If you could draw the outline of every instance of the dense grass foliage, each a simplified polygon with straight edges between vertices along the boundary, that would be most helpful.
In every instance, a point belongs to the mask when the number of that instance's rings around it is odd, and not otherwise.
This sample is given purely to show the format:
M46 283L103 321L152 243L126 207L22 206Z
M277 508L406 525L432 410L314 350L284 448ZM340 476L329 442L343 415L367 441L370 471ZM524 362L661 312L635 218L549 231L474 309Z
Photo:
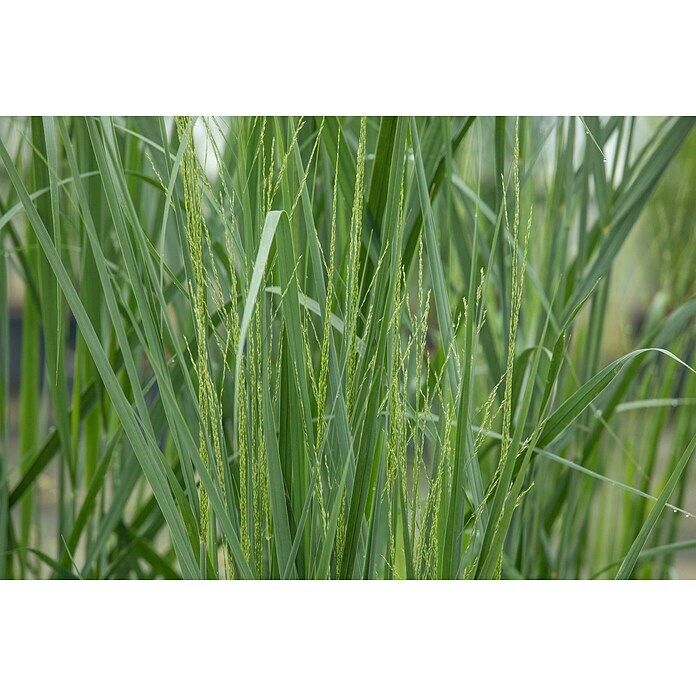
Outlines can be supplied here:
M694 354L693 192L693 159L683 157L695 119L573 118L48 118L0 120L0 502L0 576L7 578L497 578L668 577L675 553L696 543L676 540L696 441ZM607 354L607 337L617 332L609 307L616 261L647 218L661 274L652 303L617 355ZM21 355L10 355L10 286L22 288ZM681 187L660 185L676 166L683 174Z

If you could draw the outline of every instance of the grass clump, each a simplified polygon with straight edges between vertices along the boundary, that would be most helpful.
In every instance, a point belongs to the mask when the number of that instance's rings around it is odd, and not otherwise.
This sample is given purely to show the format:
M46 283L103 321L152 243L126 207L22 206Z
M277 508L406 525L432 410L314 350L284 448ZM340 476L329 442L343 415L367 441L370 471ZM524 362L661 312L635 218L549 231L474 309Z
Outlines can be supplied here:
M672 577L677 553L696 546L689 518L689 473L696 444L692 410L696 400L693 284L675 246L687 233L688 194L670 178L689 167L693 118L670 118L654 123L634 118L175 118L7 118L0 121L0 571L1 577L166 578L491 578ZM659 221L661 253L645 316L617 332L625 317L635 316L640 304L617 306L633 240L644 234L644 221ZM15 340L10 315L21 318L21 340Z

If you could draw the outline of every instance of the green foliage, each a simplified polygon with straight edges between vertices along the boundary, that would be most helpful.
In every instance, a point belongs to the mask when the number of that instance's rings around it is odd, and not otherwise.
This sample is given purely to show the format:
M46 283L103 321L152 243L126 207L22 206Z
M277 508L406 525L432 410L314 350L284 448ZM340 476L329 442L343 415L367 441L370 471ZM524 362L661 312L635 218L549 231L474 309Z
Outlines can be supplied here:
M692 118L668 118L654 124L631 118L174 118L66 118L0 119L0 576L72 578L550 578L670 576L675 554L695 544L677 538L692 463L696 396L693 276L679 254L691 215L688 182L669 186L671 168L689 172ZM648 313L616 353L615 283L629 239L639 238L644 219L659 221L660 286ZM20 288L22 311L20 391L10 389L10 287ZM48 511L41 490L53 489L56 505Z

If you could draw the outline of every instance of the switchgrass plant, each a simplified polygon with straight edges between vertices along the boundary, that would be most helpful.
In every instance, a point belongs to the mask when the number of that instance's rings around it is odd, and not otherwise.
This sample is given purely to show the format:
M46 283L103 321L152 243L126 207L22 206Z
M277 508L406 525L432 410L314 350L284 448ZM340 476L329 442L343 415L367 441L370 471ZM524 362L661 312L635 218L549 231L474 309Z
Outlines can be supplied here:
M692 239L692 118L556 118L59 118L1 119L0 125L0 576L71 578L395 579L672 577L677 553L696 546L687 502L690 468L696 446L693 270L686 255ZM646 239L659 260L652 304L623 331L631 306L611 312L628 239ZM21 343L10 330L10 307L20 308ZM659 236L644 223L659 220ZM616 334L627 349L616 354Z

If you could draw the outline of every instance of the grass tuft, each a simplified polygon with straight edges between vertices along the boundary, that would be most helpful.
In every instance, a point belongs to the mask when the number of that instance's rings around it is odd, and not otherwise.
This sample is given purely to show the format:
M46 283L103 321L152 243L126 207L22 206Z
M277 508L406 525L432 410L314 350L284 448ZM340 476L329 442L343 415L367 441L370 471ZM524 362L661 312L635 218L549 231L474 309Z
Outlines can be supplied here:
M66 118L0 119L0 578L102 578L391 579L670 577L695 543L691 475L694 449L696 303L689 251L695 119L583 118L372 117Z

